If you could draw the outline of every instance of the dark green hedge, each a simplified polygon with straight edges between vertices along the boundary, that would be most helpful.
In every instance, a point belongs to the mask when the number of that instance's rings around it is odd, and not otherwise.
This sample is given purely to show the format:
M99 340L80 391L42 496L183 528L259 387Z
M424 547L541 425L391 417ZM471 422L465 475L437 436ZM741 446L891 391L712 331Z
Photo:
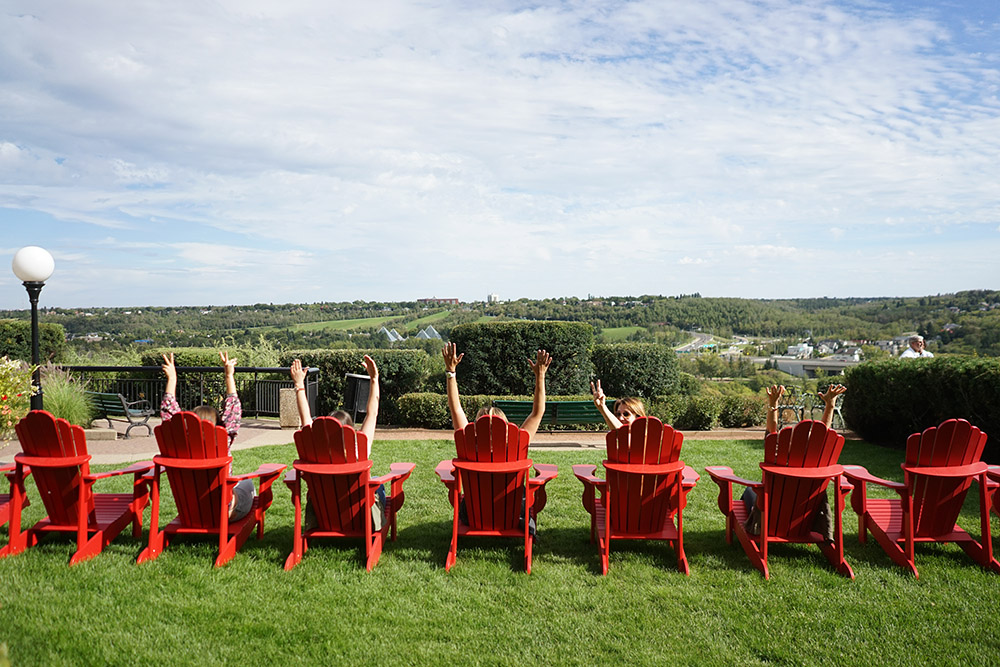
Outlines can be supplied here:
M589 324L574 322L543 321L514 321L464 324L454 327L450 333L450 340L456 344L459 352L465 355L458 370L460 390L472 394L532 394L535 381L527 360L535 358L536 349L545 349L553 356L553 362L546 376L546 391L551 394L578 394L588 391L592 368L589 352L593 339L593 329Z
M846 424L865 440L903 449L907 437L950 418L965 418L989 435L983 459L995 464L1000 460L1000 358L941 357L932 359L888 360L864 363L846 370L848 390L842 408Z
M595 377L600 378L605 393L610 396L630 396L647 397L664 395L677 392L680 387L680 372L676 354L672 349L666 346L649 343L626 343L622 344L600 344L593 346L592 359L595 370Z
M30 363L32 350L31 327L30 321L22 320L0 320L0 355ZM60 363L64 361L66 351L65 332L63 326L59 324L39 322L39 345L40 363L44 364L47 362Z
M317 410L320 416L342 407L346 385L345 373L366 374L361 360L366 353L373 358L378 366L380 375L381 397L379 422L383 424L399 424L397 401L402 395L420 390L426 377L431 360L424 350L410 349L339 350L323 349L290 351L282 354L280 360L282 365L289 365L297 357L304 365L321 369Z
M448 409L446 394L426 392L405 394L397 402L399 414L399 425L411 427L442 429L452 428L450 413ZM491 406L494 399L531 401L532 397L527 395L461 395L460 400L468 420L473 420L480 408ZM548 401L577 401L590 399L590 395L548 395ZM565 429L580 430L590 430L587 425L566 425ZM562 430L562 426L542 426L543 429L557 429Z

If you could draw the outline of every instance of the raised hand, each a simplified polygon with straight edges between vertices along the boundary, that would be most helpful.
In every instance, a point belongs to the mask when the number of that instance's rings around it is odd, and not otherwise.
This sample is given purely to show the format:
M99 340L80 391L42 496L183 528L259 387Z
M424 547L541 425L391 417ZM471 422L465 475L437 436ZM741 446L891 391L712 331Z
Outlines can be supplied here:
M595 405L599 408L604 404L605 406L606 396L601 386L601 381L597 380L595 386L595 382L591 380L590 387Z
M442 351L443 359L444 357L445 367L447 372L455 372L457 366L461 361L464 356L464 353L458 355L456 344L449 342Z
M835 403L837 397L843 394L847 391L846 387L840 384L828 386L826 393L819 393L818 396L823 400L825 404L831 405Z
M170 353L168 357L167 353L162 355L163 361L161 368L168 380L172 380L176 381L177 374L174 359L174 353Z
M237 364L237 358L229 358L228 352L220 351L219 353L220 359L225 369L225 373L227 377L232 377L235 373L235 368Z
M378 377L379 373L375 361L368 355L364 355L363 362L362 364L365 368L370 379L375 381Z
M306 376L306 371L303 367L301 361L298 359L294 359L290 368L290 374L295 387L304 387L304 384Z
M773 385L765 390L768 398L769 407L773 408L777 406L779 401L785 392L785 387L781 385Z
M529 358L528 362L536 376L540 376L544 375L552 361L551 355L546 351L540 348L536 353L536 359L533 364Z

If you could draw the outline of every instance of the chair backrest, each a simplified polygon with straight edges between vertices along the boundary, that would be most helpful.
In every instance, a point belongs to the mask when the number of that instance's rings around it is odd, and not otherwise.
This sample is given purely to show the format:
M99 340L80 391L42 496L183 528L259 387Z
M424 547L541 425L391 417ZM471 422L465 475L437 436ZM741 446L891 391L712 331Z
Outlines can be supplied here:
M180 521L186 528L216 529L220 527L222 495L231 462L228 434L224 428L202 419L192 412L183 411L177 413L153 429L161 457L154 459L165 467ZM200 469L171 466L169 459L183 459L214 464Z
M944 467L968 465L979 461L985 446L987 435L964 419L952 419L907 437L905 465L925 467ZM945 478L906 473L913 503L915 536L936 535L952 530L971 484L971 477Z
M667 517L676 513L679 493L674 493L674 484L679 483L680 471L664 474L651 474L627 470L628 466L667 464L679 461L684 434L654 417L641 417L607 434L606 439L607 446L606 475L611 512L609 517L613 533L647 533L660 530Z
M469 527L480 530L503 530L517 528L521 515L527 469L511 473L493 473L475 472L459 469ZM526 431L498 416L485 415L461 429L455 431L457 461L485 463L509 463L527 460L529 435Z
M319 473L306 469L300 471L307 485L310 505L314 512L319 530L364 533L366 521L370 520L365 508L365 494L370 474L371 463L368 457L368 447L367 436L331 417L320 417L295 433L294 439L298 455L295 465L299 468L303 464L323 464L342 468L342 472L327 472Z
M89 474L89 456L83 427L69 424L65 419L58 419L45 410L33 410L17 423L15 429L24 454L31 457L38 457L77 460L62 467L36 466L32 468L32 474L49 518L56 524L71 524L77 521L78 498L83 475ZM94 501L91 493L86 498L88 516L94 509Z
M793 426L788 426L775 433L769 433L765 438L765 464L793 468L814 468L831 466L837 464L845 441L844 437L828 427L820 421L804 420ZM828 478L812 481L775 475L765 475L769 500L768 532L770 536L793 538L802 537L811 530L815 511L828 484Z

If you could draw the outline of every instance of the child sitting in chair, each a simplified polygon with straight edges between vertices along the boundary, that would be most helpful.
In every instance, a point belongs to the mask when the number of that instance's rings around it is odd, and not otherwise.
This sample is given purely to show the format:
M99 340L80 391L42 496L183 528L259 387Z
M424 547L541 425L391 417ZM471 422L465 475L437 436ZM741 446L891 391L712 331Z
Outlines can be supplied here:
M240 428L242 414L241 403L237 393L234 376L237 359L229 357L227 352L220 351L219 355L225 370L226 396L221 415L216 407L205 405L201 405L191 410L201 419L225 428L229 436L229 454L233 442ZM174 359L174 353L162 355L163 359L162 369L167 379L166 388L161 403L161 418L164 422L182 410L176 398L177 374ZM252 479L239 481L234 488L230 509L230 520L240 520L250 512L255 495L255 488Z
M369 446L369 457L374 439L380 399L379 373L375 362L369 355L364 355L363 364L368 374L370 383L365 418L358 432L366 435ZM306 370L298 358L291 363L290 372L296 393L296 399L300 420L300 428L312 424L311 413L305 389ZM375 531L381 530L385 517L386 492L383 485L377 488L372 514ZM345 426L356 427L350 414L342 410L335 410L328 415ZM316 516L307 495L304 526L307 531L316 526Z
M643 402L639 398L633 397L618 398L613 405L613 410L608 409L606 403L606 396L601 386L599 378L596 383L592 381L590 385L595 405L601 414L610 430L614 431L626 424L630 424L637 418L646 416Z

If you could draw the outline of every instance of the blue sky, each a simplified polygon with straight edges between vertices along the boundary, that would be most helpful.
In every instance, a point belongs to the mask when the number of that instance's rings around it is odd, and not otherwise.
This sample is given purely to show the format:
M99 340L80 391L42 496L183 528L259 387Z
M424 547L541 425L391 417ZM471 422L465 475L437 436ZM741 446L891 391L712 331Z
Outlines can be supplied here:
M923 295L1000 285L1000 2L859 2L763 0L516 2L356 2L231 0L159 2L12 1L0 8L0 250L8 258L23 245L43 245L54 254L57 269L42 294L43 306L207 305L455 297L462 299L678 293L750 297ZM24 289L7 269L0 271L0 308L27 308Z

